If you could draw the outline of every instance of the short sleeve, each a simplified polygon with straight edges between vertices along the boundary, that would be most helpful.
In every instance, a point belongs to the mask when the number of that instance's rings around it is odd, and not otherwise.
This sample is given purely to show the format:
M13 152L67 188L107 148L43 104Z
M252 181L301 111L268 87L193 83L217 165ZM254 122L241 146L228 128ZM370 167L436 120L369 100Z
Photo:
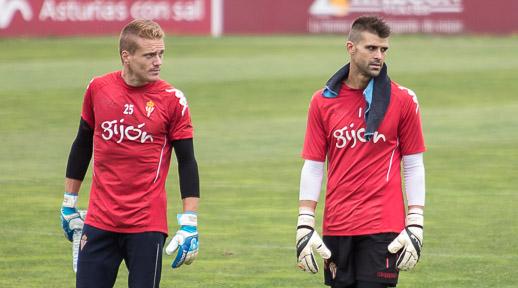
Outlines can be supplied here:
M310 103L307 120L307 124L304 143L302 154L302 158L308 160L319 161L324 162L326 157L328 144L327 141L326 133L321 115L320 107L318 101L318 97L321 97L319 92L314 94Z
M190 113L188 105L187 100L183 92L177 89L171 89L174 97L170 107L171 119L169 127L168 136L170 141L193 138L193 128L191 120Z
M92 82L93 84L94 79L92 79L86 89L83 99L83 103L82 107L81 118L86 121L89 126L93 129L95 126L95 121L93 104L92 93L93 87Z
M398 134L400 143L400 147L402 155L408 155L425 152L426 148L425 147L421 121L419 105L416 94L411 90L405 87L399 86L398 89L404 90L404 94L402 95L401 116Z

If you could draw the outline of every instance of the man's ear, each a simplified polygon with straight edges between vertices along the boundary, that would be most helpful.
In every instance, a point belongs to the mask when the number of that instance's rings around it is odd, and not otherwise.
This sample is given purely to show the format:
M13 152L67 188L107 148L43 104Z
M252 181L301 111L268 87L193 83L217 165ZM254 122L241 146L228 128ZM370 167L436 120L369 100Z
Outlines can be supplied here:
M129 57L131 56L129 52L125 50L124 49L121 53L121 60L123 64L129 64Z
M351 41L347 41L345 46L347 50L350 55L354 54L356 52L356 48L354 43Z

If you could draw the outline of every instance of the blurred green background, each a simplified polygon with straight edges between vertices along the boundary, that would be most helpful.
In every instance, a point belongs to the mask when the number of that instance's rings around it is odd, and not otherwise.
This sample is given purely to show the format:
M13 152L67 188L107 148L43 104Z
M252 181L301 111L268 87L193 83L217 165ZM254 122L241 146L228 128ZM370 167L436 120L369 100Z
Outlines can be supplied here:
M300 171L303 162L299 155L303 141L307 109L311 95L347 60L343 36L282 37L226 37L217 39L198 37L168 37L162 77L186 93L195 126L195 145L201 180L202 196L199 219L200 253L194 264L174 271L170 267L170 257L164 256L161 287L322 287L323 274L313 275L297 271L294 244ZM427 147L425 158L427 189L424 246L421 260L414 271L401 273L399 287L518 287L518 144L518 37L452 37L396 36L391 38L388 62L391 79L414 90L419 98ZM120 68L116 37L97 38L0 39L0 287L73 287L75 282L71 264L71 244L63 237L59 217L67 156L78 126L83 93L90 78ZM172 163L168 183L170 231L175 231L175 214L180 211L176 165ZM87 208L91 171L80 193L80 208ZM127 287L127 271L122 264L116 287Z

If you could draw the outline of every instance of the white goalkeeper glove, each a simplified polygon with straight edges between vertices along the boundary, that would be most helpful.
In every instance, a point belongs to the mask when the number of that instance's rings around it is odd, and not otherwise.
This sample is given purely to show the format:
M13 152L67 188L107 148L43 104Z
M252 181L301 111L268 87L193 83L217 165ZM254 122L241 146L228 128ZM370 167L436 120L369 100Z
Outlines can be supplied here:
M314 212L309 209L305 209L301 208L299 213L298 220L296 237L297 259L299 268L306 272L317 273L319 269L313 253L313 249L320 254L323 259L328 259L332 256L330 251L323 242L318 234L314 229L315 219Z
M165 251L167 255L171 255L177 251L176 257L171 264L172 268L177 268L184 264L189 265L194 261L198 253L198 242L197 219L197 215L192 212L182 214L178 214L177 217L180 228L170 242L166 248Z
M84 223L84 219L81 215L77 209L76 204L77 206L77 200L78 196L74 194L69 193L65 193L64 198L61 209L61 217L62 227L66 238L70 241L72 241L74 232L76 230L82 230Z
M422 246L423 236L423 226L424 218L422 209L418 208L410 209L406 219L406 227L398 236L398 237L389 244L388 249L390 253L399 253L396 263L397 267L401 270L409 270L415 267L415 266L419 260Z

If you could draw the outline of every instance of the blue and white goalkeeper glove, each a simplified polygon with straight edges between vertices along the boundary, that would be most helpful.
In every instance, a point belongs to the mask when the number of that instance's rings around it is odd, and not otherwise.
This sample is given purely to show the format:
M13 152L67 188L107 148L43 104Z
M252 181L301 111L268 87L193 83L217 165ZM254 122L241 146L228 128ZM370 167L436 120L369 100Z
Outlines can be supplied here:
M296 237L297 261L297 266L304 271L313 273L317 273L319 269L315 258L313 250L320 254L323 259L328 259L331 257L331 253L322 240L314 228L315 222L314 212L312 210L301 208L299 212Z
M65 236L68 240L72 242L73 238L74 230L83 230L84 220L76 207L77 201L78 196L74 194L64 193L64 198L61 209L61 219L63 231Z
M190 212L177 215L178 223L180 225L180 229L176 233L166 248L165 251L167 255L171 255L176 252L175 258L171 264L172 268L177 268L184 264L190 265L195 259L198 253L198 244L197 217L196 213Z
M388 249L390 253L400 253L396 262L397 267L401 270L409 270L415 267L420 257L423 240L423 225L424 219L423 214L423 210L419 208L414 208L414 210L410 209L406 219L406 228L389 244Z

